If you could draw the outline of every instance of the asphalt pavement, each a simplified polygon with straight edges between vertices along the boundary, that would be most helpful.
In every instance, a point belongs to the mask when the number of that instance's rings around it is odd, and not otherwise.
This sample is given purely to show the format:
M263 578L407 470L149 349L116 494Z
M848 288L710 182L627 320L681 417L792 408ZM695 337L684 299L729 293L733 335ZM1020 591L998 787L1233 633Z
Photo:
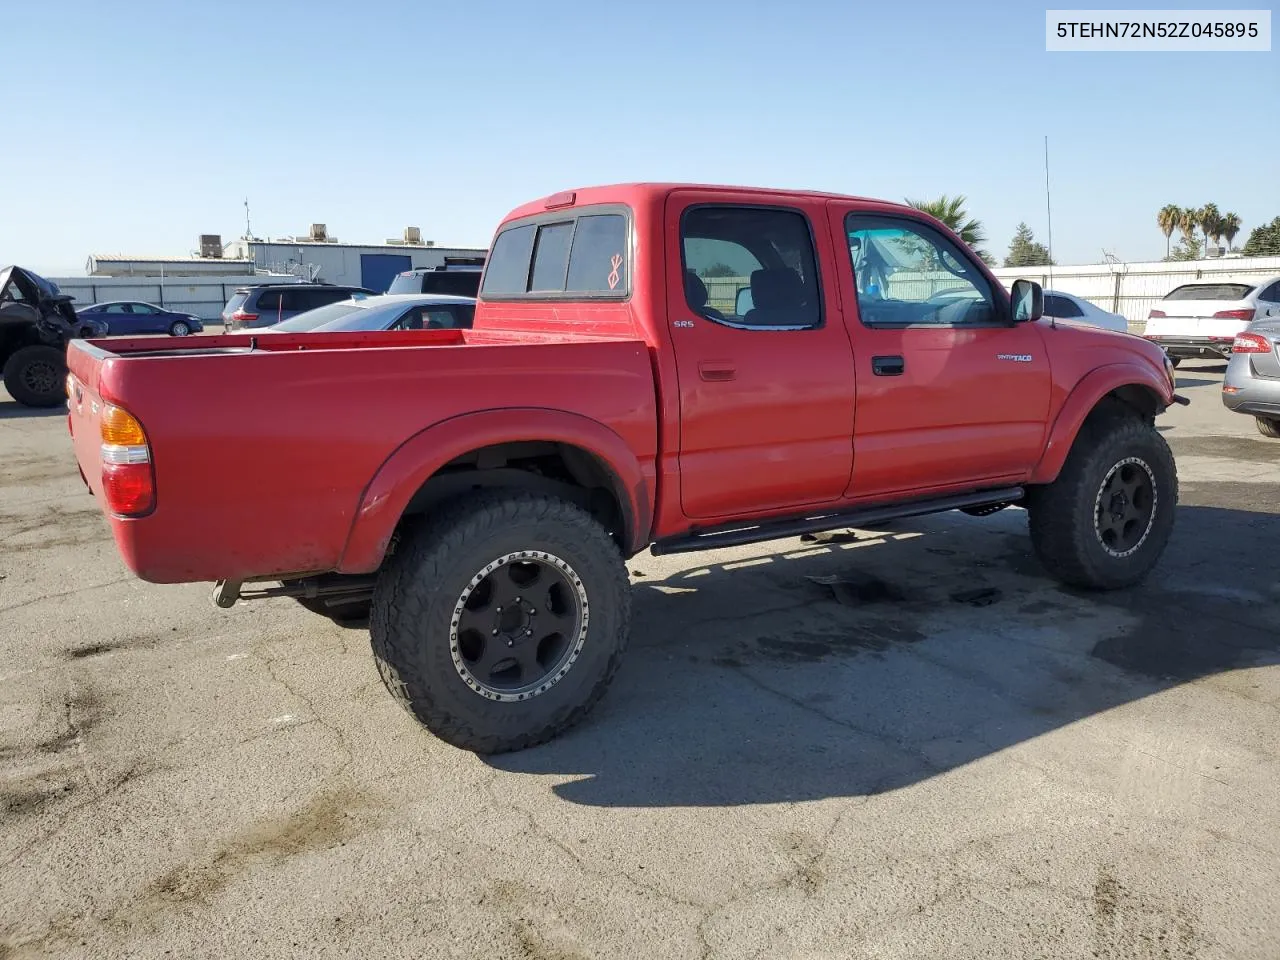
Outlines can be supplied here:
M1280 703L1280 446L1220 405L1221 364L1185 364L1178 381L1193 403L1159 419L1178 459L1183 492L1173 540L1157 573L1142 588L1101 596L1066 591L1045 576L1031 554L1021 509L981 519L955 514L699 555L634 558L635 623L629 656L606 698L580 727L544 747L487 760L443 745L415 724L381 687L364 630L339 627L285 599L214 609L209 585L149 586L127 573L76 470L61 412L33 413L0 396L0 957L605 958L1268 958L1280 956L1277 708Z

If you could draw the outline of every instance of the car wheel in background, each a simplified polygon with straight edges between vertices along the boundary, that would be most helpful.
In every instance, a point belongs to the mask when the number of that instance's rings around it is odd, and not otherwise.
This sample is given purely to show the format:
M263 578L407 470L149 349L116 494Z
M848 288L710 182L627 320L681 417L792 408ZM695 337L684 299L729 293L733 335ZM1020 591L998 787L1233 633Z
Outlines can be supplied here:
M1280 419L1255 416L1255 422L1259 433L1267 437L1280 439Z
M175 322L171 325L169 333L173 336L186 336L191 333L191 329L188 323L180 320Z
M1049 572L1067 585L1107 590L1131 586L1143 580L1159 560L1171 536L1178 496L1178 481L1175 461L1166 441L1151 423L1123 409L1100 410L1083 425L1055 482L1028 489L1027 504L1031 537L1037 556Z
M431 732L452 745L484 754L516 750L545 742L582 719L602 695L620 664L630 628L631 591L623 555L607 531L584 509L555 497L512 491L480 494L439 510L399 540L375 587L370 633L378 669L390 693Z
M67 373L65 357L61 350L47 345L31 345L19 349L10 356L3 369L3 379L5 387L12 397L21 404L34 407L53 407L64 401L66 397L64 382Z

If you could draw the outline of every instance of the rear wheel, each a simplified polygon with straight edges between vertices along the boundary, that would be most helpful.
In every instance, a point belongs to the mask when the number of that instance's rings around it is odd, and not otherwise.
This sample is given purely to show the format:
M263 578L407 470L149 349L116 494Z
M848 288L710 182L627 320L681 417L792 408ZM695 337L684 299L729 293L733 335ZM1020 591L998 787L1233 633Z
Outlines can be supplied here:
M1094 589L1117 589L1140 583L1157 563L1171 535L1178 495L1176 465L1168 445L1153 425L1132 415L1117 414L1087 423L1079 433L1059 477L1051 484L1030 490L1027 501L1031 537L1037 556L1050 573L1067 584Z
M21 404L34 407L54 407L65 399L64 381L67 373L64 354L61 350L47 345L30 345L17 350L4 365L3 378L5 387L12 397Z
M603 694L620 663L628 636L631 606L630 586L622 554L605 529L580 507L550 496L496 491L453 503L401 539L375 587L370 630L373 649L385 685L403 706L438 737L454 745L486 754L525 748L548 740L582 719Z
M1255 421L1258 432L1264 436L1271 438L1280 438L1280 419L1256 416Z
M180 337L189 335L191 331L189 324L184 321L175 321L170 328L170 335Z

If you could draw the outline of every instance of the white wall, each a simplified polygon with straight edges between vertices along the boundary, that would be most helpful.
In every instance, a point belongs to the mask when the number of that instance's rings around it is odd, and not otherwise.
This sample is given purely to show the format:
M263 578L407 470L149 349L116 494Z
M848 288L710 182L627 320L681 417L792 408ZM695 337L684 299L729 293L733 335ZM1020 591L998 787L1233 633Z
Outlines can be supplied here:
M295 277L251 276L166 278L162 284L158 278L101 277L50 277L63 294L74 297L73 306L82 307L96 303L123 300L141 300L197 316L206 321L216 320L225 304L237 287L266 283L293 282Z
M1280 256L1267 257L1230 258L1177 262L1146 262L1063 266L1045 267L998 268L993 271L1006 287L1019 278L1034 280L1046 288L1076 295L1105 310L1125 316L1133 332L1142 332L1149 312L1162 297L1178 285L1201 280L1236 280L1255 284L1268 277L1280 276Z

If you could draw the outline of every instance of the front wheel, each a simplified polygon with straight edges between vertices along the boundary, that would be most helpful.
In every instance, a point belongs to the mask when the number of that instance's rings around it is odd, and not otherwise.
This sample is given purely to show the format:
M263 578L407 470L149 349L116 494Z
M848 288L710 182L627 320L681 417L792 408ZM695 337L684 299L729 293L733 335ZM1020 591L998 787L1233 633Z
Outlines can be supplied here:
M376 585L370 627L374 656L386 687L406 709L438 737L452 744L481 754L523 749L549 740L584 717L603 694L620 663L628 636L631 606L630 588L623 556L605 529L580 507L554 497L496 490L455 502L401 538Z
M1274 438L1280 438L1280 419L1256 416L1255 420L1258 432L1265 437Z
M3 370L3 379L5 387L14 400L24 405L34 407L53 407L64 401L66 397L64 383L67 372L65 357L62 351L54 347L38 344L23 347L14 352L5 364Z
M169 331L172 336L185 337L191 333L190 325L184 321L175 321L171 326Z
M1031 537L1037 556L1050 573L1067 584L1086 588L1108 590L1131 586L1143 580L1159 560L1171 536L1178 496L1178 483L1175 460L1166 442L1153 425L1133 416L1116 415L1083 426L1058 477L1053 483L1030 490L1027 501Z

